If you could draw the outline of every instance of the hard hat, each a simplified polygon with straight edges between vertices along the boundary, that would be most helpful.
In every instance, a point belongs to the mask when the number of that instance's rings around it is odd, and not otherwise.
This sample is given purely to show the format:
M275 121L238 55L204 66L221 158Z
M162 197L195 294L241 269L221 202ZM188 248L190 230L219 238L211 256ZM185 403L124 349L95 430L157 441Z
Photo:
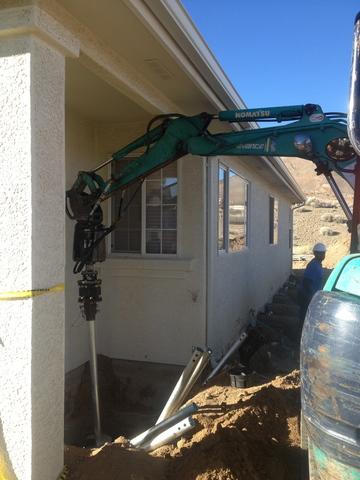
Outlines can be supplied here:
M313 252L325 253L326 251L326 246L322 243L316 243L313 248Z

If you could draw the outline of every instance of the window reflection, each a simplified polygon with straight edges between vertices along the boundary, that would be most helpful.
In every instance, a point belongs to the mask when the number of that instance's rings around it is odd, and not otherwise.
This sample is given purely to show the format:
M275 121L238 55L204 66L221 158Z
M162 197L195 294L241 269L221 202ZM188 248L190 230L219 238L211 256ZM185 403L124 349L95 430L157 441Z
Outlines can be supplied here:
M272 244L277 244L278 242L279 219L279 203L277 199L271 196L269 198L269 243Z
M218 250L237 251L247 245L247 210L248 182L245 180L234 171L223 166L219 166L218 173Z
M142 187L137 183L129 187L125 192L122 206L127 205L131 198L133 198L126 211L124 211L116 229L112 234L112 252L127 253L172 254L177 253L177 201L178 195L177 162L174 162L151 174L145 181ZM112 174L119 174L134 158L122 160L113 164L112 169ZM118 194L112 197L112 219L117 218L122 195Z
M246 245L246 218L247 184L243 179L234 172L230 170L229 173L229 251L237 251Z
M225 220L224 213L224 203L225 181L225 169L219 166L218 173L218 250L225 250L224 225Z
M177 250L177 166L175 162L165 167L160 171L160 176L157 180L148 179L145 184L146 192L146 242L145 249L146 253L157 254L175 254Z

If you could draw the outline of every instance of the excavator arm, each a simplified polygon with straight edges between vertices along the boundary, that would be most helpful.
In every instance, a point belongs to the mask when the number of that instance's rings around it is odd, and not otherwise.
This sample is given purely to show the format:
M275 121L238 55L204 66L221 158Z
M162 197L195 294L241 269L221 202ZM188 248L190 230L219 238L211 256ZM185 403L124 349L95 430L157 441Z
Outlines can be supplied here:
M350 143L347 132L346 114L337 113L324 113L319 105L308 104L292 106L223 111L216 115L205 113L189 117L178 114L162 115L153 119L150 123L146 133L113 154L110 159L93 170L79 172L78 177L71 189L67 193L67 209L69 216L77 221L74 243L74 258L78 265L75 270L80 271L85 264L105 260L104 248L99 249L102 239L115 228L115 224L109 227L102 226L101 203L116 193L122 191L157 170L187 154L202 156L278 156L299 157L314 162L316 173L325 175L345 212L347 219L351 221L352 213L332 176L334 170L355 188L355 172L358 158ZM269 122L285 124L224 133L212 134L207 127L216 120L221 122L236 123L241 128L245 122ZM136 158L122 169L119 174L104 179L98 172L111 162L119 162L135 152L140 152ZM161 122L158 126L151 128L155 122Z
M228 155L237 156L283 156L300 157L314 162L321 171L335 171L345 177L354 187L354 178L344 174L352 173L356 157L347 135L346 115L338 113L324 114L319 105L311 105L228 111L224 111L216 115L205 113L190 117L175 114L171 114L157 117L153 120L162 119L161 125L153 129L149 129L146 134L113 154L111 158L92 171L80 172L77 180L67 194L71 202L76 202L77 195L88 187L93 199L100 203L116 192L128 187L133 182L145 177L165 165L187 154L206 156ZM292 122L285 125L217 134L211 134L208 130L209 124L216 119L225 122L242 124L244 122L255 121ZM117 162L144 146L147 150L122 170L120 174L107 180L104 179L96 173L109 162Z

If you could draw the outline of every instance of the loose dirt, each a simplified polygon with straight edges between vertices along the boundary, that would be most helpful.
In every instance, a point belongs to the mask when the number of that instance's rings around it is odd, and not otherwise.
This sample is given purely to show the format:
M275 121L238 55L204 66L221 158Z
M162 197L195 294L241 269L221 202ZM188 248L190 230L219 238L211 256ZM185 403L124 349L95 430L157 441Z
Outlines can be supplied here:
M70 468L69 480L201 480L272 480L299 479L302 452L300 448L299 425L300 396L299 383L299 372L296 370L285 376L276 378L270 382L259 386L242 389L216 384L199 392L190 401L199 405L199 412L194 416L198 426L186 436L174 443L160 448L150 453L131 448L126 439L122 437L100 449L85 449L74 447L66 447L65 462Z

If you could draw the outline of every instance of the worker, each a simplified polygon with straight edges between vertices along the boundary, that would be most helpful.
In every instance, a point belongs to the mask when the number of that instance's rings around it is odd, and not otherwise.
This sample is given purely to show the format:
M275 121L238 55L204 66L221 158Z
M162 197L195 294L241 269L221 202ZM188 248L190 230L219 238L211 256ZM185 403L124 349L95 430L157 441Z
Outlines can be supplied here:
M322 243L316 243L313 248L314 257L308 264L305 270L299 292L300 317L302 321L304 321L307 310L312 298L317 291L322 289L323 279L323 270L322 263L325 258L326 252L326 246Z

